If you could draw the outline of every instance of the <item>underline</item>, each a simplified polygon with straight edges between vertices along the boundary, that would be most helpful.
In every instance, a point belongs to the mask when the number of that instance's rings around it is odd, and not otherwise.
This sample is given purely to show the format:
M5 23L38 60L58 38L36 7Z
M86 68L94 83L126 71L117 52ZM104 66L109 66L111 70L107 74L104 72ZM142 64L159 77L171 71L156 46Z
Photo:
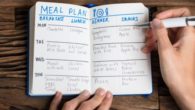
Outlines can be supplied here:
M61 43L70 44L74 44L81 45L88 46L88 44L82 43L71 42L67 42L57 41L48 41L46 42L53 43Z
M82 60L75 60L63 59L45 59L48 60L61 61L70 61L79 62L88 63L90 61Z
M79 18L89 20L101 18L106 17L120 16L133 15L141 15L145 13L128 13L126 14L117 14L105 16L101 16L92 18L91 19L83 17L76 16L62 15L57 15L43 14L38 14L41 16L57 16L68 17Z
M74 16L62 15L55 15L43 14L38 14L41 16L57 16L68 17L79 18L88 20L90 19L82 17Z
M114 42L110 43L105 43L93 44L94 45L101 45L114 44L123 44L136 43L146 43L144 42Z
M105 16L96 17L89 20L95 19L107 17L120 16L133 15L141 15L145 13L130 13L128 14L118 14Z
M128 61L138 61L149 60L147 59L129 59L125 60L107 60L95 61L92 62L115 62Z
M44 76L59 76L72 77L93 77L91 78L100 77L98 78L107 77L132 77L145 76L149 76L147 75L114 75L110 76L112 75L106 76L83 76L77 75L79 76L73 75L64 75L60 74L62 75L51 74L47 74Z
M135 25L117 25L109 26L99 27L91 28L94 29L98 29L105 28L109 28L122 27L128 27L133 26L143 28L141 27L142 25L137 24L139 25L133 24Z

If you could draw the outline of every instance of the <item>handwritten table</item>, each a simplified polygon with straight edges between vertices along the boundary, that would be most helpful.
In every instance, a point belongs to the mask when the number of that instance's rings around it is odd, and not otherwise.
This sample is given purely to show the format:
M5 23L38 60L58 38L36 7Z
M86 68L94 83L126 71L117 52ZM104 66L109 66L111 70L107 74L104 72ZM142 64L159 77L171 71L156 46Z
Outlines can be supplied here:
M52 97L30 97L26 95L26 72L27 64L26 60L27 54L27 47L26 49L28 34L28 9L38 0L0 0L0 110L31 110L48 109ZM155 51L152 55L152 66L153 80L154 92L149 96L115 96L111 109L116 110L175 110L179 110L173 99L170 95L167 88L164 83L161 77L160 73L160 69L158 60L158 56ZM71 3L83 5L88 3L101 4L115 3L134 2L143 2L146 6L151 7L151 11L160 11L171 8L176 7L187 6L193 13L191 14L195 15L195 0L164 0L163 2L160 0L96 0L91 1L89 0L52 0L58 2ZM64 101L73 98L71 97L65 97Z

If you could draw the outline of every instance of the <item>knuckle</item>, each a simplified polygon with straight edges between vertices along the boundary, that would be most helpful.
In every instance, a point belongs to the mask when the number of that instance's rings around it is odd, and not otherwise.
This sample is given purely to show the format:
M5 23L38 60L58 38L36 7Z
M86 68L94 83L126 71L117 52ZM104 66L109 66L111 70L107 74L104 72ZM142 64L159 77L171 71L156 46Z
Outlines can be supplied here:
M65 108L66 108L70 109L73 108L74 105L75 104L70 101L69 101L65 103Z
M82 96L78 96L78 97L74 99L80 102L84 100L85 98L85 96L81 95Z
M80 105L87 107L91 105L90 104L89 102L84 102Z
M97 101L97 102L101 102L104 98L104 97L105 96L95 95L93 99Z
M102 102L101 105L102 106L106 107L109 106L107 102Z
M185 7L183 7L183 11L184 10L188 12L190 12L189 8Z
M191 13L192 12L188 9L190 8L184 7L181 9L186 13L190 15Z
M76 103L80 103L88 99L89 97L90 96L86 96L81 94L79 96L74 99L74 100Z
M86 101L87 102L83 102L81 105L81 108L90 109L91 107L91 106L90 102Z

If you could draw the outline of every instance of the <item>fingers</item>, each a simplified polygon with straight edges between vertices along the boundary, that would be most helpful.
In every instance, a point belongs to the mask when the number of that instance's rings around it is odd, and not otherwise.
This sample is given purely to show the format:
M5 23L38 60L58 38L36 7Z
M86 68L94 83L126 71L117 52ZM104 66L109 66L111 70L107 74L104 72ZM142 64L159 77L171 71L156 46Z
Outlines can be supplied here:
M62 110L76 110L76 109L80 104L81 103L86 100L90 97L90 95L89 91L85 90L79 95L79 96L65 103Z
M154 37L156 37L158 46L158 50L161 52L169 49L172 49L172 45L169 39L167 29L163 26L162 22L158 19L154 19L151 24L152 30Z
M106 94L106 91L100 88L96 90L94 97L93 97L89 100L87 101L82 103L80 107L79 106L78 110L93 110L99 106L102 102Z
M146 32L146 36L145 34L146 38L146 41L145 45L142 49L142 50L144 53L148 53L152 51L155 47L156 41L156 36L155 38L152 34L152 30L150 29L149 28Z
M195 29L194 28L189 26L189 27L182 28L184 29L177 33L180 34L181 38L180 37L180 42L181 46L180 44L180 49L183 53L190 54L191 51L188 50L194 50L195 48Z
M146 39L150 39L152 36L152 30L149 28L148 28L145 33Z
M48 110L57 110L58 109L58 105L59 105L62 98L62 94L61 93L57 91L55 96L50 105L50 109Z
M108 91L106 94L106 95L103 101L98 109L99 110L109 110L110 107L112 103L113 98L112 93Z
M156 18L161 19L169 18L176 17L189 16L191 15L189 9L187 8L180 8L176 9L172 9L164 11L156 15Z
M100 88L96 90L94 97L93 97L90 99L89 100L90 95L89 91L85 90L77 97L65 103L62 109L63 110L76 110L78 107L78 110L93 110L97 108L98 107L99 107L98 110L109 110L110 106L111 106L113 97L111 93L112 92L107 92L104 90ZM62 94L59 92L57 92L52 102L51 101L50 109L48 110L57 110L59 105L62 98Z
M173 47L177 47L178 49L183 51L185 52L190 49L194 49L192 48L194 45L194 40L193 42L194 36L194 28L190 26L186 26L188 27L178 28L172 29L174 34L173 37L174 41L176 41ZM168 18L175 17L190 16L191 15L189 9L187 8L180 8L178 9L173 9L162 12L157 15L156 16L157 19L164 19ZM167 41L168 41L168 39L164 39ZM162 32L162 33L166 33L164 32L166 31ZM163 39L159 40L159 41L163 41L161 40ZM159 32L158 32L158 33L162 34ZM154 27L153 30L155 29ZM154 30L153 32L155 32ZM155 36L157 36L156 34ZM159 38L161 38L160 36Z

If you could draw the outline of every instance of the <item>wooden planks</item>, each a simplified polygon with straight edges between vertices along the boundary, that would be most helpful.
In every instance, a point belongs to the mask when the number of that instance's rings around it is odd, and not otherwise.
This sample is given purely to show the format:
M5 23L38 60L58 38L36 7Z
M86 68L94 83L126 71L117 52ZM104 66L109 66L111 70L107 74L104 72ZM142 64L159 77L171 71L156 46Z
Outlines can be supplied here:
M6 108L10 108L7 110L11 110L9 109L14 108L17 110L25 110L29 109L38 110L44 110L48 109L49 103L50 102L49 97L42 97L36 98L38 97L31 98L33 97L26 96L25 91L25 89L15 88L1 88L0 93L1 94L5 94L0 96L0 103L3 104L7 104L2 107L6 106ZM1 105L0 107L1 109Z
M172 7L168 6L164 7L166 6L162 7L158 7L158 11L169 10L167 9L177 8L181 8L177 6ZM184 6L182 6L188 8L190 10L191 14L191 15L195 16L195 7L189 6L188 7ZM195 3L195 2L194 1L194 3Z
M0 110L43 110L48 109L50 101L51 101L52 97L30 97L26 95L27 85L26 80L26 76L27 70L26 72L27 64L26 60L27 54L27 47L26 49L28 34L28 9L38 0L0 0L0 83ZM152 55L152 66L153 78L154 90L153 94L147 97L139 96L116 96L115 95L111 110L173 110L178 110L178 108L170 94L161 77L160 73L160 69L157 52L153 52ZM157 6L158 12L166 9L186 6L190 8L192 15L195 15L195 0L164 0L162 3L162 0L96 0L92 1L88 0L55 0L57 2L62 2L78 4L82 5L89 3L99 4L131 2L142 2L149 7L153 7ZM61 104L61 105L67 100L73 97L65 97ZM54 0L43 0L46 1L54 1Z
M163 0L163 3L162 0L92 0L94 1L86 0L40 0L43 1L50 1L57 2L70 3L83 5L88 3L101 4L116 3L137 2L142 2L146 5L151 6L195 6L194 0ZM28 7L32 5L37 1L39 0L1 0L0 3L0 7Z
M10 110L11 108L15 108L14 110L27 110L34 109L32 110L39 109L46 109L48 107L50 99L49 101L49 99L50 97L31 97L27 96L25 92L26 90L26 80L23 78L0 78L0 94L4 94L2 95L0 95L0 109L2 110L2 108L6 108L6 110Z
M15 28L15 22L14 24L15 18L15 9L12 7L3 7L5 8L1 7L0 8L0 30L13 29Z
M15 21L15 9L12 7L0 7L0 21ZM2 5L3 5L3 4L2 3Z
M3 78L9 78L7 77L16 78L25 78L26 76L26 39L28 35L27 30L16 30L16 18L18 18L14 15L16 15L15 7L0 7L1 11L0 12L0 77Z
M175 102L171 96L160 96L160 100L159 98L160 102L160 110L178 110L180 109L176 106Z

